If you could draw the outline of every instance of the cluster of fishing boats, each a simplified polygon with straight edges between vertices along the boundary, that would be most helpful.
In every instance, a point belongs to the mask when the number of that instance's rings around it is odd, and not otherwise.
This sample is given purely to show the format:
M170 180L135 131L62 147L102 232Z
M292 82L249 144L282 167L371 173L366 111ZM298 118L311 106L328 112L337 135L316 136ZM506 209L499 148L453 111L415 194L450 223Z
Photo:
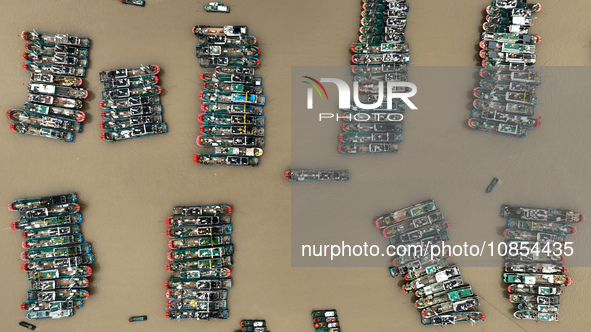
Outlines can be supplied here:
M201 73L200 77L203 81L203 90L199 92L202 113L198 114L198 120L201 124L196 142L198 146L214 149L213 153L194 154L194 163L208 165L258 166L265 142L264 133L264 114L265 96L263 92L262 78L255 75L255 67L259 66L259 50L256 37L247 35L248 30L246 26L209 26L197 25L192 30L198 39L196 53L200 66L212 70Z
M483 31L479 45L481 49L479 53L482 59L482 67L480 71L480 81L479 86L473 89L474 100L472 113L468 123L469 127L478 130L521 137L526 137L528 130L541 126L540 117L534 117L534 109L537 104L536 87L541 84L542 78L534 69L533 65L536 61L536 45L541 41L541 37L530 33L530 29L533 23L535 14L543 7L537 3L528 3L524 0L493 0L492 5L487 7L486 21L483 25Z
M566 209L555 209L537 208L502 205L501 216L507 219L507 228L504 232L507 248L516 250L508 250L505 257L503 281L508 284L509 300L517 305L517 309L514 313L514 317L521 319L530 319L538 321L558 321L558 307L563 288L571 284L572 280L567 274L568 268L563 265L566 251L565 242L572 241L570 237L576 233L576 227L571 224L581 222L585 219L583 214Z
M351 45L350 49L353 54L351 59L354 76L354 84L358 86L360 102L371 105L371 109L362 109L355 106L345 109L342 117L345 122L342 126L342 132L338 138L341 143L338 147L338 152L348 154L397 152L399 145L403 139L402 128L406 106L403 102L394 102L391 107L381 101L386 92L387 82L408 81L407 65L410 61L409 48L405 38L405 32L409 5L406 0L363 0L361 15L361 24L359 40ZM403 87L399 92L407 91Z
M284 173L286 179L290 181L298 182L311 181L349 181L350 176L350 172L347 170L289 170Z
M341 331L336 310L332 309L328 310L316 310L311 313L314 326L316 332L339 332Z
M242 320L240 323L241 328L240 331L243 332L267 332L266 321L264 320Z
M227 300L227 291L232 287L231 272L229 268L232 264L233 246L230 239L232 229L230 217L233 209L228 205L212 205L208 206L177 206L173 208L173 214L165 220L169 227L166 231L167 237L171 238L169 245L171 250L167 253L167 257L170 262L166 266L167 271L173 274L164 283L167 290L168 306L166 317L173 319L196 319L200 320L223 319L228 319Z
M390 272L392 277L404 276L406 282L402 285L402 291L406 293L414 293L417 298L414 306L421 311L421 320L423 325L453 325L460 322L482 322L485 318L485 314L476 310L480 300L474 293L471 287L464 282L458 266L448 262L450 252L443 252L439 255L431 255L431 246L449 241L448 230L451 224L444 219L442 212L436 206L434 200L428 200L408 207L390 212L381 216L375 221L375 225L390 242L389 253L394 258Z
M25 47L26 51L22 56L27 62L22 65L23 69L31 73L30 80L27 86L29 95L22 109L12 109L6 112L6 116L11 122L10 129L15 132L36 136L45 137L70 142L74 139L74 135L82 130L82 124L86 116L82 110L83 102L88 96L88 91L81 87L88 62L90 39L83 37L72 36L65 34L52 34L40 33L33 31L22 31L21 36L27 43Z
M100 137L105 141L115 141L164 133L168 130L162 116L162 107L160 99L162 88L158 85L159 79L157 75L161 68L157 65L141 65L137 67L107 70L99 72L99 78L103 85L99 106L103 109L101 116L104 120L99 123L99 127L103 130Z
M82 307L89 294L88 290L89 282L88 277L93 273L90 265L94 260L90 243L84 243L80 228L82 217L75 192L61 195L16 200L8 205L8 209L19 213L19 219L11 224L12 230L21 231L24 239L22 245L25 250L21 254L21 259L25 261L20 268L26 272L32 288L27 292L27 300L21 304L21 309L27 312L25 317L30 320L49 318L55 319L69 317L74 314L74 310Z

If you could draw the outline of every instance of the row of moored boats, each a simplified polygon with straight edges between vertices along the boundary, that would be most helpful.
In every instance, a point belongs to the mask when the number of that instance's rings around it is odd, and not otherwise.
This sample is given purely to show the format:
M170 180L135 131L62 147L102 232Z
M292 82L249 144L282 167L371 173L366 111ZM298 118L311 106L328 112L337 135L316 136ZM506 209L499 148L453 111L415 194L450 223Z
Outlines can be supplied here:
M201 147L214 149L213 153L201 153L194 156L194 163L206 165L258 166L265 142L264 133L264 114L265 96L263 92L262 77L255 75L255 68L259 66L259 50L256 37L248 35L247 26L208 26L198 25L193 28L193 32L198 38L196 53L200 66L209 70L200 74L203 84L203 90L199 92L202 113L197 117L200 123L199 132L196 142Z
M481 77L479 86L473 89L474 100L472 112L468 124L472 129L521 137L526 137L528 130L540 127L540 118L534 117L534 109L537 104L536 87L541 84L541 76L534 71L534 65L536 61L536 46L541 40L540 36L529 33L536 14L543 7L537 3L529 3L523 0L493 0L492 5L487 7L486 21L483 25L484 32L482 34L480 44L481 49L479 53L482 59Z
M354 105L344 111L342 117L345 122L342 126L342 132L339 136L339 152L349 154L397 152L403 139L402 128L406 106L403 102L394 102L390 107L380 99L382 95L386 95L386 86L388 82L403 81L408 81L407 66L410 60L408 46L405 35L409 6L406 0L364 0L361 13L361 23L359 40L351 45L352 57L352 71L355 75L354 82L359 88L360 99L363 103L372 105L371 109L362 109ZM401 93L406 89L402 88Z
M82 109L84 99L88 98L88 91L81 87L88 63L90 39L62 34L52 34L40 33L33 31L22 31L21 37L27 42L23 59L27 61L22 68L31 73L28 89L29 96L22 109L12 109L6 112L7 118L12 121L10 129L19 133L61 140L70 142L74 139L74 135L82 130L82 124L86 116Z
M99 72L99 78L103 85L99 105L104 111L100 114L103 119L99 124L102 130L101 137L104 141L115 141L164 133L168 130L162 116L163 110L160 99L162 88L158 85L160 68L158 65L141 65L136 67L107 70Z
M232 208L228 205L212 205L208 206L177 206L173 208L173 214L165 220L169 227L166 231L166 235L170 238L169 244L170 250L167 255L169 262L165 268L172 274L164 283L167 290L168 310L165 315L171 319L193 319L204 320L228 318L227 301L227 294L232 285L230 265L232 265L233 245L230 238L232 232L231 219Z
M571 284L572 280L567 274L568 268L563 265L566 255L570 255L567 251L566 242L572 244L571 236L576 233L576 227L571 224L584 221L584 216L580 213L565 209L557 209L537 208L502 205L501 216L507 219L507 228L504 233L508 250L505 259L503 281L508 284L509 300L517 305L517 309L514 313L514 317L521 319L530 319L538 321L558 321L558 307L563 288Z
M443 252L438 255L431 255L430 246L434 244L440 245L449 240L448 231L450 225L432 199L380 216L374 223L381 231L383 236L390 240L389 255L394 258L390 272L393 277L404 276L406 281L401 288L404 293L414 293L417 298L414 302L416 308L421 310L422 324L447 326L462 322L476 323L485 320L485 314L476 309L480 302L478 296L474 294L472 287L464 282L458 266L448 262L450 252ZM410 248L421 248L416 250Z
M93 273L90 265L94 260L90 244L84 242L80 229L82 217L75 192L61 195L37 198L16 200L8 205L9 210L19 213L19 220L12 223L11 228L21 232L25 240L21 245L25 248L20 257L25 261L22 265L22 270L26 272L32 288L27 292L27 300L21 304L21 308L26 311L26 318L30 320L49 318L55 319L74 316L74 310L82 307L89 294L88 288L89 284L88 277Z

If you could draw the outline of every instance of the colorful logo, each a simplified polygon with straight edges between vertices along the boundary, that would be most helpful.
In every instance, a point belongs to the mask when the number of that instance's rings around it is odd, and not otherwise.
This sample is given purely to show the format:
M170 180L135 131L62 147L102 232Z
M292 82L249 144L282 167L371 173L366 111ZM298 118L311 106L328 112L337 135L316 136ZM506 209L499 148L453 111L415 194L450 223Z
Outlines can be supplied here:
M313 90L311 89L315 89L319 95L322 100L324 98L320 90L321 88L324 93L324 95L328 101L328 96L326 91L323 85L317 80L311 77L307 76L301 76L315 83L317 84L315 85L307 81L302 81L302 82L311 86L312 88L311 88L308 88L307 97L307 103L308 109L311 109L313 104L313 98L312 100Z

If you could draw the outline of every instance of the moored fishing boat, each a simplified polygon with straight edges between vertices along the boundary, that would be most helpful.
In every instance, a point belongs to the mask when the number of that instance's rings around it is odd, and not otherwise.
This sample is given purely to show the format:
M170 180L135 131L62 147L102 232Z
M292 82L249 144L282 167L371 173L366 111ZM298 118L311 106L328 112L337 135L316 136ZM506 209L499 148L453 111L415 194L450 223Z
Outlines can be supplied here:
M474 294L471 286L466 286L462 287L456 288L449 290L440 292L430 295L416 299L415 306L418 309L423 309L431 306L440 304L445 303L451 301L457 301L468 298L475 295Z
M408 68L407 64L391 63L383 63L381 64L359 65L352 65L351 67L352 73L357 74L373 74L388 73L403 72L407 72Z
M338 153L349 154L372 153L392 153L398 151L398 144L392 143L372 143L368 144L347 144L338 146Z
M206 44L214 45L228 45L251 46L256 45L257 41L256 37L243 35L239 36L214 35L198 35L198 45L208 45Z
M354 54L351 59L352 63L357 64L373 65L385 63L398 63L405 64L410 62L410 57L408 53L366 53L362 54Z
M175 227L166 230L166 235L170 238L182 238L198 236L211 236L228 235L232 233L232 228L230 224L224 224L226 225L212 226L183 226Z
M491 111L510 113L526 116L530 116L534 114L534 106L524 104L516 103L510 103L490 101L489 100L475 99L472 105L477 109Z
M426 200L428 201L421 202L408 207L390 212L378 218L375 222L376 227L380 228L384 228L393 223L403 220L407 218L413 217L429 212L433 211L437 209L433 200Z
M259 148L232 147L216 147L214 153L217 154L226 155L249 156L261 156L263 153L263 149Z
M69 98L80 99L86 99L88 96L88 92L86 89L78 88L56 85L40 83L28 83L28 92L35 94L45 94L52 95Z
M66 142L70 142L73 140L74 134L70 132L66 132L58 130L50 129L30 124L18 123L13 123L9 126L11 130L18 133L36 136L44 137L66 141Z
M469 118L468 123L469 127L473 129L489 132L505 134L520 137L526 137L527 133L527 128L512 124L502 123L494 121L489 120L485 120L477 118Z
M79 300L66 300L64 301L26 301L21 304L21 309L24 311L30 311L51 310L76 309L82 307L83 303Z
M459 322L468 322L472 324L475 323L484 321L486 317L484 313L476 311L466 311L462 312L456 312L448 313L432 317L433 318L422 318L423 325L438 325L443 326L454 325Z
M202 312L204 311L188 310L177 310L173 309L165 313L165 316L170 319L190 319L203 320L220 319L224 320L228 318L228 311L216 311L212 312L208 311Z
M102 119L108 119L117 120L126 119L132 117L144 116L157 115L162 113L162 109L161 105L144 105L140 106L133 106L128 108L114 109L105 109L101 114Z
M35 271L48 269L65 268L78 267L84 265L88 265L94 262L94 257L92 254L88 254L88 255L47 260L32 262L26 262L21 265L21 270L26 271ZM58 285L60 287L52 287L55 288L69 288L64 286Z
M202 291L194 289L168 289L167 292L167 298L171 300L178 299L188 298L192 298L202 300L214 301L218 300L227 299L227 290Z
M33 280L39 281L64 278L83 278L92 275L92 269L88 266L82 266L78 267L69 267L53 269L36 271L31 271L27 273L28 279Z
M243 125L209 125L205 126L199 126L199 133L203 135L233 136L235 135L264 136L264 128L259 126Z
M458 301L454 301L446 302L439 304L426 308L421 311L421 316L424 318L430 318L444 314L448 312L453 312L466 311L479 305L480 305L478 296L473 296Z
M533 19L531 15L525 13L522 15L510 15L512 16L505 15L501 15L487 14L485 18L486 21L493 24L511 26L511 25L531 27L533 24Z
M238 115L218 113L201 113L198 117L198 121L203 124L208 125L240 125L263 126L264 124L264 116Z
M516 82L540 85L542 81L542 76L533 72L504 71L493 68L481 68L479 73L481 78L488 79L497 81L512 82Z
M46 56L52 56L56 54L63 54L69 56L74 56L81 59L87 59L90 51L86 48L80 48L73 46L65 45L61 44L49 46L36 43L27 43L24 48L29 52L30 52Z
M102 98L103 100L116 99L122 99L129 98L133 96L152 96L161 94L162 90L161 86L155 85L148 86L142 86L131 88L121 88L109 90L105 90L101 92Z
M28 249L33 249L37 248L58 246L76 244L82 243L83 239L81 234L77 233L78 234L66 235L67 236L48 237L34 238L28 239L22 243L23 248Z
M213 103L203 102L200 107L203 112L210 113L234 114L253 115L263 115L263 106L251 105L246 105L223 103Z
M494 41L506 43L522 44L533 45L537 44L541 42L541 37L537 35L531 35L525 34L521 35L509 33L501 33L487 32L483 32L481 36L481 40L490 41Z
M558 321L558 313L544 313L531 310L533 311L517 311L514 313L514 317L518 319L529 319L537 321Z
M434 257L430 257L430 255L420 257L411 261L406 262L403 264L399 264L394 261L393 262L394 265L389 270L392 277L403 276L408 274L413 271L422 271L426 268L429 268L443 263L440 263L450 257L450 252L444 249L444 253L440 255L434 255Z
M514 24L512 25L496 24L488 22L484 22L482 26L485 33L513 33L517 35L525 35L529 34L529 26L517 25Z
M451 227L449 222L442 220L417 229L413 229L409 231L392 235L388 235L389 231L386 231L392 245L405 243L420 240L424 238L430 238L436 235L438 239L439 238L447 237L447 229Z
M538 232L533 232L522 230L506 229L503 234L505 238L519 240L536 241L540 243L562 243L566 241L566 236L552 233Z
M538 295L518 294L509 294L509 301L512 303L530 303L552 305L556 305L560 304L560 296L542 296Z
M54 96L50 95L46 95L30 94L28 97L28 101L33 103L40 104L62 108L77 109L81 109L84 103L80 100L73 99Z
M509 294L518 294L539 295L548 296L561 295L563 290L558 286L540 286L536 285L516 284L512 284L508 286L508 290Z
M263 137L243 136L198 136L196 140L198 146L207 147L256 147L263 148L265 141Z
M401 233L405 233L415 229L418 229L430 225L434 228L432 229L442 229L449 228L449 223L446 222L445 225L441 224L434 227L434 224L440 222L438 221L443 221L443 217L440 211L436 209L436 211L415 217L406 218L389 224L386 227L382 228L382 235L387 238L390 238Z
M500 112L484 110L474 109L471 114L472 118L480 119L483 121L493 121L501 123L507 123L511 124L518 125L524 128L538 128L541 124L541 117L526 116L516 115Z
M285 172L285 178L290 181L300 182L305 181L348 181L350 177L350 172L347 170L289 170Z
M119 78L136 78L146 76L150 76L157 75L160 71L160 67L157 65L149 65L145 66L143 65L138 67L116 69L104 71L99 72L99 78L101 82L108 81Z
M485 63L519 63L529 65L535 64L537 58L535 54L520 53L498 52L497 51L481 50L479 53L480 57L484 59L483 62L483 67L490 67Z
M346 122L383 122L387 123L402 122L404 121L404 115L400 113L390 112L386 112L379 110L381 111L357 112L343 112L342 119Z
M34 261L51 259L60 258L72 257L82 255L91 254L91 249L90 244L86 243L82 244L78 244L66 246L54 247L49 247L29 248L28 250L21 253L21 259L28 261Z
M526 310L524 311L531 310L535 310L541 313L558 313L559 308L558 305L548 305L538 304L527 302L525 303L519 303L517 307L518 307L518 310Z
M205 269L211 269L221 267L227 267L232 265L232 256L225 256L227 257L210 259L193 260L178 262L168 263L166 266L166 270L171 273L178 271L188 270ZM169 288L176 288L174 287L168 287L168 282L165 282L165 286ZM187 280L185 279L178 279L181 280Z
M34 290L61 289L82 288L88 287L89 283L88 278L81 278L75 277L77 278L69 278L57 279L38 281L31 281L31 289Z
M175 206L173 209L173 216L207 216L230 215L232 212L232 207L228 205L222 204L224 205L214 205L192 206Z
M60 205L70 203L77 203L77 195L74 193L69 193L67 194L59 195L42 197L36 198L24 199L16 200L9 204L8 203L8 208L10 211L31 209L41 207L45 207L55 205Z
M196 46L196 56L199 57L249 57L254 57L260 54L260 49L256 46L219 45L204 44Z
M18 211L19 217L24 219L37 218L43 217L56 216L60 214L75 213L80 212L80 205L76 203L67 203L65 204L54 205L48 206L41 206L30 209L24 209Z
M455 277L461 275L459 268L455 264L440 270L435 273L425 275L416 279L411 280L406 282L402 287L402 291L406 293L410 292L415 291L426 286L439 282L447 280L452 277Z
M230 236L205 236L203 237L181 238L175 238L169 241L169 248L174 249L172 250L179 249L193 248L204 247L231 244Z
M230 93L240 93L259 94L263 94L263 86L257 86L238 83L222 83L204 82L202 87L206 90L216 91Z
M156 123L154 124L146 124L130 127L123 129L115 131L106 131L101 134L101 138L105 141L115 141L138 137L146 136L156 134L167 133L167 127L165 123Z
M34 31L23 31L21 34L21 38L24 40L38 43L44 46L49 46L58 44L69 45L78 47L87 48L90 46L90 39L85 37L81 37L73 36L65 34L55 34L39 33L33 30Z
M259 158L254 156L231 156L227 155L205 154L194 154L194 162L198 164L207 165L218 165L241 166L259 166Z
M135 126L149 124L154 124L163 123L163 119L160 113L155 115L135 116L123 119L115 120L105 120L99 123L99 127L104 130L108 130L113 131L120 130Z
M215 72L204 72L200 74L200 78L205 82L218 83L235 83L251 85L258 86L262 85L262 77L260 76L249 75L229 74L222 74Z
M409 52L409 47L407 43L397 44L387 43L373 44L357 43L353 43L350 48L352 52L357 53L375 53L396 52L400 53L405 52Z
M208 290L213 290L232 289L232 279L168 279L165 283L166 289L185 289Z
M230 269L226 267L217 267L219 268L208 269L194 270L190 270L178 271L174 272L171 278L184 279L191 279L214 278L226 278L230 277L231 273Z
M417 269L410 271L404 275L404 279L407 281L413 280L422 276L435 273L440 270L450 265L447 260L437 260L429 264L424 265Z
M252 104L264 106L265 102L265 96L263 95L235 93L230 93L220 92L207 90L199 92L199 97L202 101L206 102L210 102L231 103Z
M217 67L213 70L217 73L227 75L255 75L255 69L250 67L243 67L239 66L237 67L231 66L233 67Z
M133 78L115 78L111 80L103 81L103 87L105 90L109 90L121 88L135 88L144 86L148 86L158 84L159 80L158 76L152 75L148 75L150 76L145 76Z
M578 212L566 209L558 209L536 208L503 205L501 211L501 216L509 218L518 218L524 220L566 223L576 223L584 221L584 215Z
M425 286L416 290L415 294L417 297L421 297L429 295L454 288L465 285L460 274L459 276L453 277L446 280Z
M237 36L247 36L247 26L236 26L228 25L222 27L218 26L198 25L192 28L192 32L196 35L203 36L207 35L211 36L214 35Z
M535 85L531 84L516 82L507 82L492 80L484 79L480 79L480 86L485 89L489 90L504 91L527 92L531 93L535 93L536 87Z
M503 279L505 283L519 284L522 283L530 285L553 285L568 286L572 283L572 279L570 277L563 274L554 274L532 273L503 273Z
M395 82L393 81L408 82L408 73L389 73L377 74L356 74L354 77L354 81L363 84L369 84L373 83L373 84L381 82Z
M85 69L80 67L75 67L59 65L49 65L37 63L28 62L22 65L23 70L33 73L42 74L65 75L79 77L85 77Z
M401 143L403 140L403 133L383 132L345 132L339 135L339 142L347 144L354 143L358 144L369 143L383 143L387 142L396 143Z
M510 273L534 273L557 274L567 274L568 268L560 264L542 263L532 263L510 262L505 262L505 266L504 271Z
M230 7L228 6L223 5L223 3L221 2L210 2L206 5L204 5L204 7L205 11L210 12L214 12L229 13L230 11Z
M30 311L26 313L26 318L29 320L47 319L48 318L55 319L68 317L73 316L74 312L73 309L67 309L65 310L48 310Z
M480 48L490 51L510 53L518 53L535 54L536 49L535 45L519 44L507 43L491 41L484 40L479 43Z
M213 312L218 311L222 311L227 309L227 304L226 300L210 301L202 301L194 299L179 299L175 300L169 300L167 304L168 309L185 310L190 309L204 311Z
M221 257L228 256L233 254L233 244L220 246L204 248L191 248L175 250L171 251L167 253L167 257L169 261L176 261L189 260L201 258L216 258Z
M82 84L82 80L80 77L56 75L39 73L31 73L30 82L44 83L70 87L77 87Z
M217 216L173 216L166 218L166 225L171 227L182 226L206 226L224 224L230 224L230 215L219 215Z
M259 58L253 57L199 57L199 65L202 67L209 68L231 66L238 66L242 67L253 68L259 66L260 62Z
M39 54L35 53L26 52L22 54L22 58L26 61L40 64L51 65L60 65L76 67L87 68L88 66L88 59L81 59L75 56L69 56L65 54L59 53L49 56Z
M86 114L80 110L76 110L64 108L55 107L51 106L25 102L23 109L23 111L37 113L42 115L46 115L58 117L77 121L78 122L82 122L86 119Z
M491 13L497 10L521 9L533 12L533 13L541 11L542 5L538 3L528 3L527 1L519 0L493 0L492 5L486 8L487 13Z
M54 216L50 217L28 218L20 219L11 223L11 229L16 230L32 230L55 226L60 226L71 225L79 223L82 221L82 216L78 213L74 214L71 214ZM30 236L27 232L26 236Z
M29 301L36 301L34 300L43 301L60 301L73 299L78 300L84 300L88 298L89 294L87 290L81 289L56 289L49 291L43 291L29 290L27 293L27 297Z

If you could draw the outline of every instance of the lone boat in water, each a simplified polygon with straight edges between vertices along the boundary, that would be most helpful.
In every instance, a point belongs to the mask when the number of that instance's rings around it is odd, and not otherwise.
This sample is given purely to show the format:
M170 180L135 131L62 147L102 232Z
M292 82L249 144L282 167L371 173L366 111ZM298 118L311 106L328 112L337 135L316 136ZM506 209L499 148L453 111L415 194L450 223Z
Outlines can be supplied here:
M290 181L300 182L307 181L348 181L350 178L350 172L347 170L289 170L285 172L285 178Z
M206 5L204 5L204 7L205 11L210 12L230 13L230 8L229 6L225 6L222 2L210 2Z

